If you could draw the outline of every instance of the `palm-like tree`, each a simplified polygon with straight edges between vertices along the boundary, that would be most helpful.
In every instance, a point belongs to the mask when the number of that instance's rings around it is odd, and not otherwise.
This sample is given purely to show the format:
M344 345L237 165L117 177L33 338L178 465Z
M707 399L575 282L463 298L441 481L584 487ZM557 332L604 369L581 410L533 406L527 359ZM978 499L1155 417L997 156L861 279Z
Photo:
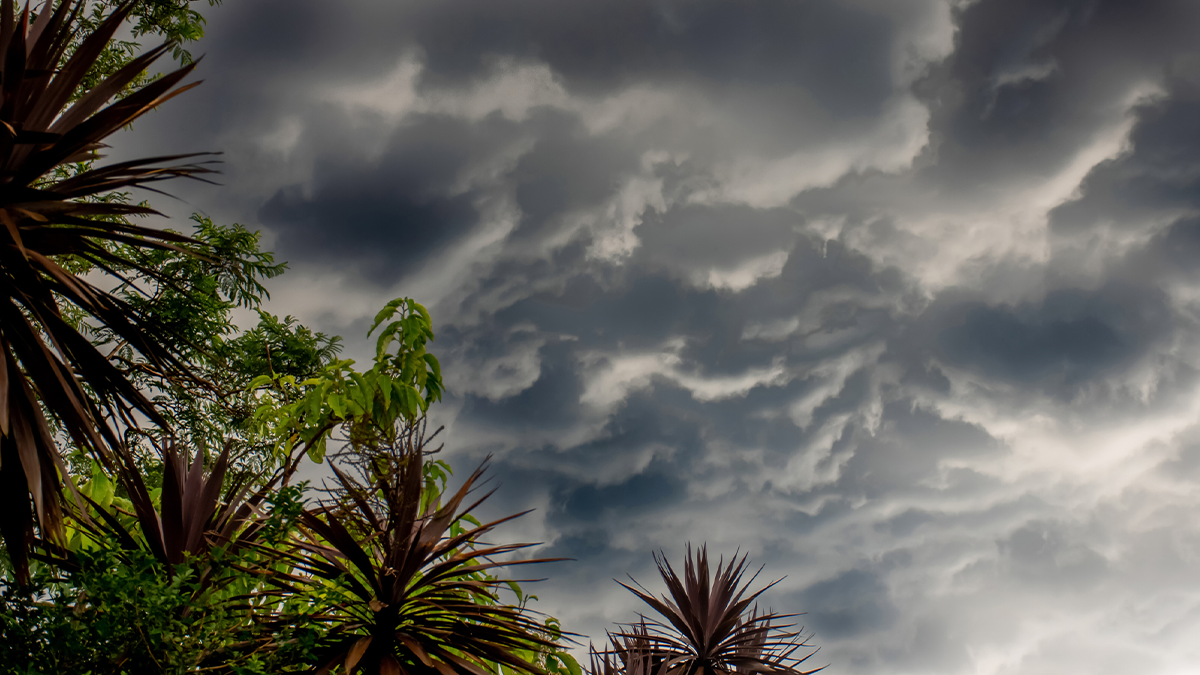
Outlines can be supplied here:
M181 176L194 176L210 171L196 164L176 164L193 156L165 156L92 167L105 138L193 85L179 86L195 64L161 76L131 93L124 90L172 45L152 49L83 91L79 91L134 4L124 1L88 36L75 35L86 0L48 1L31 24L29 5L18 16L13 0L0 0L0 510L0 532L20 578L26 574L28 546L36 527L51 540L62 530L62 480L71 486L55 434L62 433L110 467L120 447L118 425L132 424L137 413L157 424L164 421L149 400L102 351L118 345L94 345L80 324L103 326L162 373L186 377L190 372L161 327L94 283L86 272L105 273L125 284L128 269L157 280L156 270L139 268L134 251L148 247L199 251L187 237L129 223L125 218L156 213L150 208L104 197L116 191Z
M657 567L668 588L669 596L656 597L643 589L621 584L653 608L664 620L643 617L638 623L623 625L623 630L608 633L612 647L602 652L592 649L592 675L809 675L823 669L801 670L800 666L814 654L802 630L789 631L796 624L775 624L777 620L798 616L794 614L759 614L754 602L778 580L752 593L748 592L757 572L743 585L742 580L746 570L746 556L734 557L727 566L720 561L711 575L706 547L699 548L694 555L689 545L682 579L662 556L654 556Z
M330 627L317 652L316 673L328 673L339 665L347 675L494 675L497 664L514 673L549 675L540 662L546 653L561 649L554 636L524 608L500 602L497 591L509 583L490 574L501 567L548 562L558 559L496 559L534 544L483 544L479 538L520 514L477 525L468 514L491 494L463 506L486 467L479 467L445 503L423 481L423 424L407 425L398 447L377 450L362 464L360 481L329 463L337 479L336 499L300 514L301 537L291 558L292 571L269 578L283 589L280 597L299 591L320 594L326 604L313 619Z

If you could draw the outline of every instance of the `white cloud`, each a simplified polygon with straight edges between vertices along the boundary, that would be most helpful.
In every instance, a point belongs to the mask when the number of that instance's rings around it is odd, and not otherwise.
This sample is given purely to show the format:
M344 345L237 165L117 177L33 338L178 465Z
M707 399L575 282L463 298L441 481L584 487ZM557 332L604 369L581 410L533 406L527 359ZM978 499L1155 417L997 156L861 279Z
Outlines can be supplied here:
M861 172L873 169L889 172L899 172L909 167L927 142L928 110L910 95L903 94L895 97L887 104L887 114L881 115L865 133L827 136L780 159L745 156L719 163L716 167L718 186L710 190L696 193L691 199L698 203L741 202L760 209L785 205L794 195L806 189L828 186L851 171Z
M609 410L618 402L624 400L633 391L649 386L654 377L663 377L688 390L696 400L704 402L718 401L743 396L757 386L775 386L785 381L787 375L780 358L767 368L750 368L739 374L723 376L702 375L689 371L679 353L683 346L682 341L670 340L657 351L637 353L628 351L618 354L594 352L585 356L586 383L581 402L598 410Z

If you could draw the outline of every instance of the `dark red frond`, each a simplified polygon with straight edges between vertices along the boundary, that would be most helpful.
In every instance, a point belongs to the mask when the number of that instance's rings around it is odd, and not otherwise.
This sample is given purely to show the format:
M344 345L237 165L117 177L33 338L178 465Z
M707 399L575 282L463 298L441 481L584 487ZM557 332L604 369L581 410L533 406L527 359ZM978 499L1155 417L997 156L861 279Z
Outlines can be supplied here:
M131 93L127 87L169 48L153 48L86 91L79 88L133 8L133 1L122 2L88 35L76 35L87 0L46 3L31 26L29 6L18 16L12 0L0 0L0 346L3 350L3 372L0 381L0 481L11 506L4 520L3 537L21 576L25 574L26 547L37 529L45 540L60 536L64 467L52 425L111 470L122 465L121 428L141 419L163 426L166 420L126 373L80 331L85 325L107 329L115 341L126 344L157 373L183 381L194 377L172 331L60 264L68 256L112 277L118 287L134 276L168 283L159 271L139 264L138 249L167 249L202 254L200 245L188 238L127 222L125 216L152 213L150 208L100 199L107 194L178 177L200 177L213 172L189 155L159 157L94 167L77 167L72 163L95 158L106 137L194 85L182 83L196 65L169 72ZM199 547L196 521L189 521L177 542L174 533L154 534L145 495L131 495L156 554ZM212 502L211 493L198 494L197 501Z
M338 500L310 509L300 517L305 538L297 543L297 565L286 583L303 585L305 574L343 586L343 600L327 614L332 629L318 662L342 665L348 673L379 673L395 666L400 672L449 675L492 675L497 663L522 674L547 675L543 667L522 655L559 648L529 610L500 602L499 590L506 582L492 575L502 567L550 562L545 559L500 560L530 544L481 545L478 540L511 517L473 527L463 520L470 495L486 469L486 461L442 505L430 504L423 508L423 438L414 437L411 445L383 452L355 477L335 466Z
M640 587L621 584L653 608L665 620L659 621L644 617L637 624L623 624L624 630L610 633L610 648L604 652L595 652L592 661L592 675L706 675L713 673L751 675L808 675L822 669L800 670L799 666L815 653L802 631L787 631L793 624L775 624L777 620L796 616L770 613L760 615L752 603L778 581L750 593L758 571L743 583L747 567L747 555L734 556L727 565L721 559L714 572L710 567L706 546L702 546L694 552L689 544L682 577L674 569L663 555L655 555L655 562L669 593L658 598ZM793 656L800 650L807 650L802 657Z

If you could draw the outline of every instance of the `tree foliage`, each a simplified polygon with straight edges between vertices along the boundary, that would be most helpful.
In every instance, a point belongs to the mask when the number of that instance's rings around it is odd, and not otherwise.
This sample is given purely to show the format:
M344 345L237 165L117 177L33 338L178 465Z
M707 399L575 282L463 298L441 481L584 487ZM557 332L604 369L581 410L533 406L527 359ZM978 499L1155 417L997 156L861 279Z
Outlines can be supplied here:
M105 1L62 0L18 15L11 0L0 0L0 160L6 164L0 183L0 347L0 484L6 545L0 594L3 664L30 672L278 672L306 670L340 636L353 632L322 584L292 584L322 543L315 520L335 518L325 505L320 515L306 507L303 486L287 485L302 456L320 460L332 434L345 433L354 448L378 448L415 429L441 392L439 362L424 350L433 333L428 311L410 299L391 303L376 319L381 331L375 363L364 373L337 359L338 341L261 310L265 281L284 269L258 247L258 234L197 217L192 236L133 224L131 217L154 214L148 205L131 203L126 189L210 170L170 156L97 167L101 139L188 88L179 85L195 64L176 41L135 56L133 43L112 40L128 20L134 37L148 33L183 40L198 38L203 21L186 3L173 0ZM472 626L482 615L515 646L536 654L556 648L557 630L543 634L522 607L509 607L486 593L468 593L455 611L442 612L439 626ZM475 563L463 580L438 588L460 589L499 583L485 573L498 565ZM435 558L466 554L476 546L473 536L459 533L451 546L433 541ZM408 461L427 504L435 497L419 450ZM156 77L148 68L167 51L188 66ZM238 331L231 316L237 307L259 311L258 326ZM441 511L405 513L440 536ZM327 573L321 578L336 587L350 583L345 575ZM114 280L102 287L92 281L97 272ZM486 610L467 612L486 595ZM454 647L437 658L454 663ZM449 467L429 464L431 477ZM415 569L414 584L430 572ZM60 478L73 494L64 499Z
M376 447L396 447L402 438L442 394L440 365L436 357L426 351L426 343L433 338L432 320L426 308L410 299L402 298L389 303L376 315L370 334L385 321L389 321L377 338L373 367L361 373L354 370L354 360L333 360L316 376L301 380L296 374L275 371L255 378L249 385L260 394L260 404L255 415L261 436L274 439L277 457L289 457L297 445L302 445L310 458L317 462L323 461L330 433L339 425L344 426L353 447L361 452Z
M109 353L127 377L148 393L169 425L169 433L160 428L127 428L126 444L139 453L139 461L157 461L153 443L163 443L167 435L179 446L212 448L229 447L234 472L257 472L271 469L271 444L256 432L257 397L249 388L257 377L288 376L304 381L320 374L339 354L342 339L309 330L291 317L278 318L262 309L262 302L270 297L262 283L283 273L286 265L276 262L270 253L259 251L259 235L239 225L220 226L205 217L194 216L195 229L190 235L210 253L204 257L168 250L130 252L141 268L157 270L158 278L149 278L131 269L128 281L113 292L123 300L168 330L166 340L185 358L193 373L190 378L179 378L158 369L129 346L121 346ZM236 308L256 311L259 322L249 330L238 328L232 317ZM104 327L92 331L98 342L121 345Z
M259 428L265 438L291 437L266 445L271 472L231 474L231 444L206 462L203 447L184 452L174 445L157 446L162 479L151 484L145 465L121 460L109 468L93 462L89 479L78 486L84 507L67 510L65 543L36 540L33 584L15 583L10 569L0 594L6 617L0 641L22 646L24 657L12 656L33 671L51 662L94 672L190 672L194 669L226 673L325 671L381 673L400 663L406 671L580 675L581 670L561 644L564 635L556 622L529 612L518 581L495 576L502 567L546 560L502 561L492 559L529 544L481 545L479 537L509 519L483 525L468 514L482 499L467 499L482 474L482 468L442 504L450 466L427 458L424 412L441 393L438 362L424 348L433 335L430 316L407 298L385 307L375 328L384 327L372 369L359 373L350 361L335 361L305 381L273 372L250 383L259 415L279 422ZM316 503L307 487L286 484L303 458L336 442L341 449L325 458L338 486ZM319 344L313 332L278 322L289 340L311 349ZM61 644L50 639L83 621L89 626ZM502 602L500 590L517 592L517 603ZM335 395L346 396L346 403L327 403ZM403 392L420 392L415 404Z

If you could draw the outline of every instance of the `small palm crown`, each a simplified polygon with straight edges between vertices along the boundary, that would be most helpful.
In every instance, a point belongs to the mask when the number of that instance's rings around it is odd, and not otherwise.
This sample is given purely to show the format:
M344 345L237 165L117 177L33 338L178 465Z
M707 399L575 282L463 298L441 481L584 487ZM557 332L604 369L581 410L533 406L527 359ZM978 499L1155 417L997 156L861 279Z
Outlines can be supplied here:
M803 630L789 631L795 624L774 624L776 620L792 618L797 614L759 614L754 601L779 580L755 592L746 594L759 572L742 585L747 557L735 558L726 567L721 560L711 576L706 546L701 546L694 554L689 544L682 579L662 555L654 555L657 566L670 594L656 597L642 588L621 584L653 608L665 621L642 617L638 623L622 624L623 630L609 633L611 648L602 652L591 649L591 675L808 675L823 669L799 670L800 665L817 652L807 642Z

